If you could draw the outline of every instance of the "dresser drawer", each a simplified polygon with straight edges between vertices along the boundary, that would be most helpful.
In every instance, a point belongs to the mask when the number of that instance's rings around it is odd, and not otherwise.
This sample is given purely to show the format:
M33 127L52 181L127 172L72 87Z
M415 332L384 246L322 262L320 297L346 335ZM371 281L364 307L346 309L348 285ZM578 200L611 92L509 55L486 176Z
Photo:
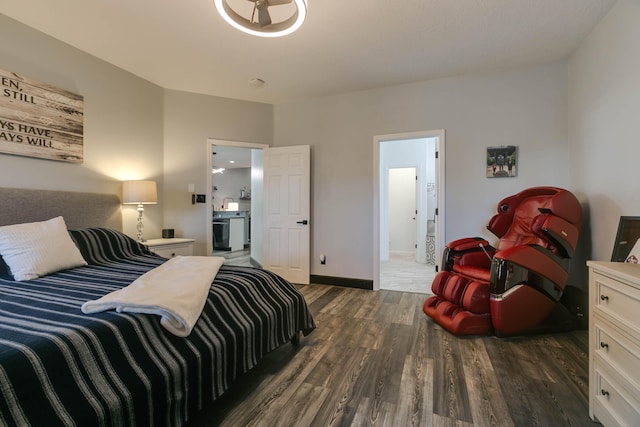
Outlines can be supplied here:
M595 273L593 279L593 284L595 293L593 303L594 305L593 310L602 312L603 316L614 318L640 331L640 290L637 288L616 280L604 275Z
M640 379L637 374L640 373L640 347L637 342L631 339L615 327L596 317L594 323L593 330L594 338L593 342L594 348L591 350L601 359L611 365L636 388L640 388Z
M589 413L592 419L600 421L605 427L616 426L640 426L640 265L633 264L599 261L588 261L589 271L589 371Z
M640 403L637 398L639 390L631 391L623 385L623 380L619 378L606 369L606 363L602 363L596 356L595 385L594 414L603 425L608 426L636 426L640 425Z

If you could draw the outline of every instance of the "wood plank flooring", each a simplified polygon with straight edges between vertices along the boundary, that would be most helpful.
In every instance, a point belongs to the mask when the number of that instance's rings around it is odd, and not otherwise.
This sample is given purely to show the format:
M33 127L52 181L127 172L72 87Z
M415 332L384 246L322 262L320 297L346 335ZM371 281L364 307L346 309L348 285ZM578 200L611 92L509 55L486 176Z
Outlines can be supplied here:
M514 426L599 426L588 418L588 334L587 330L507 339L492 337L457 337L447 332L425 316L421 310L425 295L390 291L372 291L321 285L298 286L308 302L317 324L317 330L302 339L299 346L286 345L271 353L254 369L244 376L221 398L187 425L191 427L214 426Z

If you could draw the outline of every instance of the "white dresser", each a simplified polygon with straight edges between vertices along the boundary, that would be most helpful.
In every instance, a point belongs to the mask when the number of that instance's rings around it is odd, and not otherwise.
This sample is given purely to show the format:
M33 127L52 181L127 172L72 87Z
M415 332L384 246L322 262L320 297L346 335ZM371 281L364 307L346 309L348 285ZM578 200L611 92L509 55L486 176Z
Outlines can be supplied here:
M171 258L178 255L189 256L193 255L193 245L194 239L176 238L170 238L166 239L151 239L142 243L148 246L151 251L166 258Z
M640 265L623 263L588 261L589 276L589 409L591 418L600 422L605 426L640 426Z

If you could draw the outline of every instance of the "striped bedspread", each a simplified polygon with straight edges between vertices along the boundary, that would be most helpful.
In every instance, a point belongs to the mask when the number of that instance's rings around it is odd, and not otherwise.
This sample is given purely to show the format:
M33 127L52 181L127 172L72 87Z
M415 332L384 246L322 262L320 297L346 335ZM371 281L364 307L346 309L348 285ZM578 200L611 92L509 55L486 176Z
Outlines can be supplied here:
M267 271L248 267L222 266L215 279L202 315L188 338L175 337L160 326L159 317L141 314L119 313L114 311L85 315L79 310L82 304L129 284L139 276L166 261L120 233L104 229L71 230L72 236L89 265L24 282L12 282L0 265L0 425L37 426L73 425L178 426L227 390L233 380L259 363L264 355L290 340L299 331L307 334L316 328L302 295L287 281Z

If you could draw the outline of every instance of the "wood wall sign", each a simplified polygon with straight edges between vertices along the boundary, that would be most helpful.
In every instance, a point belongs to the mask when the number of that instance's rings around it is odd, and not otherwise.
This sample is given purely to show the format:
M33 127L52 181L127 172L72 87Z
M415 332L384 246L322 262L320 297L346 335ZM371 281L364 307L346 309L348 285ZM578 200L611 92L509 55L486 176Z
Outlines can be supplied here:
M0 68L0 153L5 153L33 157L78 163L83 163L83 97L65 90L17 74Z

